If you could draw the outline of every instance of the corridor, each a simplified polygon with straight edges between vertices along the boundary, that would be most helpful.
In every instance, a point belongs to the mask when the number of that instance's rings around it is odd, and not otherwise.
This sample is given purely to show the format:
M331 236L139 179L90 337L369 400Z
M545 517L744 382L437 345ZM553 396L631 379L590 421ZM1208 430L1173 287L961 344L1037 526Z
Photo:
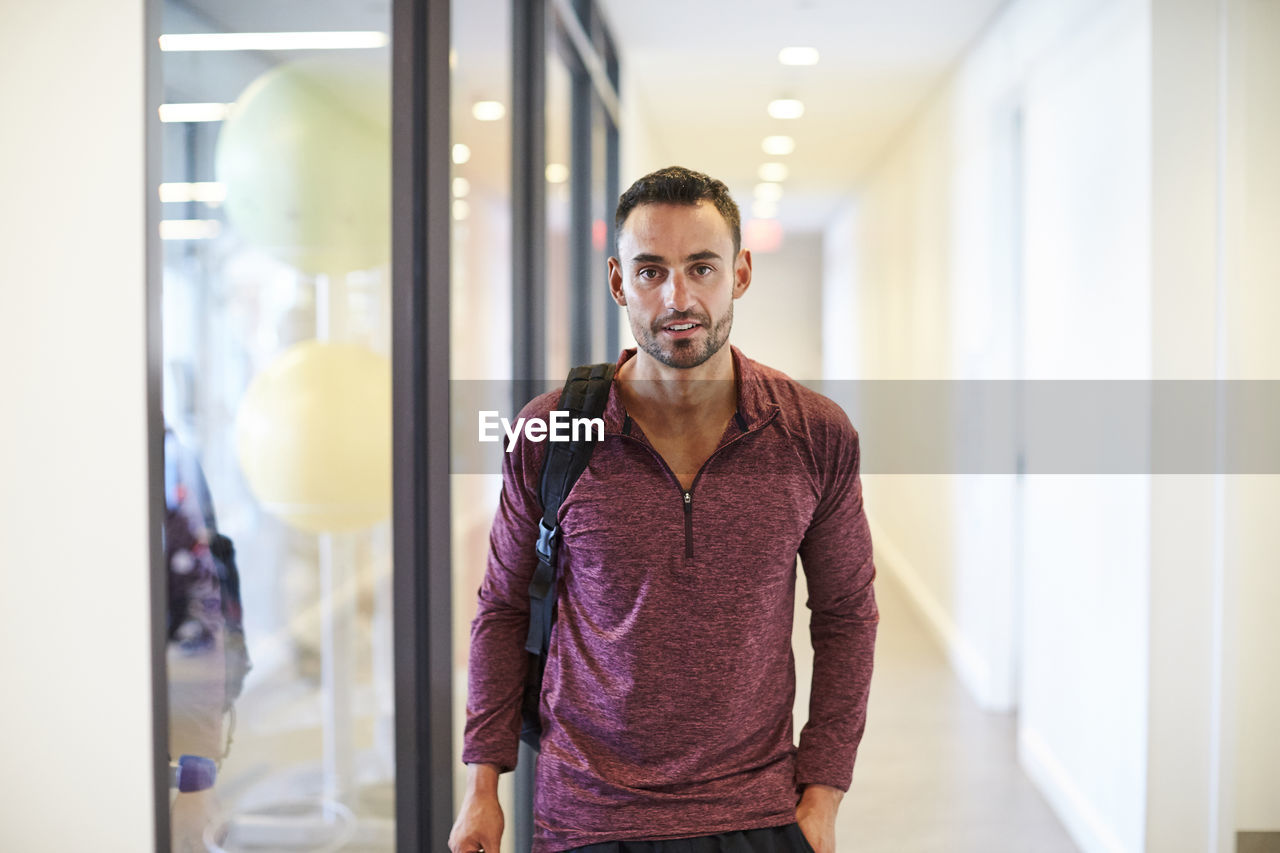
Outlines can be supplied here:
M1078 849L1016 762L1014 716L983 712L965 691L897 583L882 568L876 583L881 619L866 730L850 790L843 801L836 829L839 849L853 853L1074 853ZM796 644L800 691L807 690L807 618L802 587L797 590ZM797 727L802 724L806 695L797 702Z

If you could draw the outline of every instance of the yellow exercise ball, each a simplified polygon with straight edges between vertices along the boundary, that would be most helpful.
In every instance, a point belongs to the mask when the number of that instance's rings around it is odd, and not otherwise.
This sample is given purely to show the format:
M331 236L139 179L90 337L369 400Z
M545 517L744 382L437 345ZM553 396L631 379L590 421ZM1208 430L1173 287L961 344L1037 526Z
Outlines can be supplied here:
M388 517L391 501L391 370L388 358L357 344L307 341L291 347L253 379L241 402L236 423L238 457L250 489L264 509L292 526L311 532L337 532L361 529Z
M308 274L332 274L386 264L390 250L390 84L385 61L309 59L281 64L254 80L238 98L220 131L215 158L216 177L226 186L225 212L231 226L249 243Z

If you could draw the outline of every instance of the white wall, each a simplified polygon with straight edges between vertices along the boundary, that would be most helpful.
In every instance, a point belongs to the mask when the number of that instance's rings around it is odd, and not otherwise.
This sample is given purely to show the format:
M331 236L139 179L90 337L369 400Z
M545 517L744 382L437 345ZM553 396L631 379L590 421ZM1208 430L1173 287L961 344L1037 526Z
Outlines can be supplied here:
M1040 63L1024 88L1025 310L1023 329L1024 370L1028 379L1130 379L1150 376L1149 176L1149 47L1146 3L1123 0L1098 7ZM1149 488L1146 477L1098 476L1073 478L1027 477L1023 507L1022 685L1019 695L1019 739L1022 761L1085 850L1138 851L1144 849L1145 813ZM1027 465L1035 471L1039 449L1032 444ZM1078 412L1083 423L1094 413Z
M1280 137L1275 111L1280 73L1275 47L1280 40L1280 9L1255 0L1208 4L1185 0L1153 2L1153 358L1157 376L1168 378L1274 379L1280 376L1280 350L1275 343L1274 318L1280 315L1280 250L1273 239L1280 224L1280 179L1274 156ZM1280 494L1274 475L1220 477L1158 477L1152 483L1151 663L1148 846L1152 851L1235 851L1236 831L1280 832L1280 730L1280 684L1275 663L1280 651L1274 616L1280 604L1274 566L1280 538L1273 521ZM1222 446L1229 452L1234 442L1228 432Z
M0 788L4 801L0 848L7 850L95 850L131 853L153 849L152 746L146 432L143 3L53 0L44 4L6 3L0 34L0 259L0 393L5 415L0 421L0 636L5 684L0 739Z
M1225 374L1230 379L1280 379L1280 351L1274 330L1280 313L1280 173L1276 152L1280 145L1280 4L1258 0L1230 0L1226 6L1227 39L1224 196ZM1231 812L1222 818L1227 844L1232 830L1272 832L1280 842L1280 644L1275 614L1280 613L1280 574L1276 571L1280 532L1274 518L1280 503L1280 478L1254 474L1227 478L1224 497L1225 648L1226 701L1224 751L1231 779L1227 790ZM1272 409L1269 422L1274 424L1280 413Z
M795 379L804 381L821 379L822 336L813 331L821 328L823 251L821 234L788 231L779 250L775 252L753 252L753 284L735 304L734 324L730 340L751 358L783 371Z
M855 215L829 229L827 241L857 239L858 267L846 277L828 268L826 289L851 288L857 293L854 321L861 378L1029 379L1146 377L1150 373L1148 43L1147 4L1139 0L1081 3L1064 0L1022 0L1007 7L863 188ZM1084 850L1140 850L1145 844L1148 492L1142 479L1028 477L1020 489L1014 477L937 477L867 476L867 499L885 575L903 583L938 635L964 681L987 708L1019 708L1021 759ZM826 364L828 375L848 374L847 366ZM864 435L866 459L870 460L876 436ZM1012 166L1021 152L1021 192Z
M1022 0L1007 7L881 166L857 202L827 233L826 302L856 333L857 344L827 336L825 375L871 378L1276 378L1280 372L1273 322L1280 313L1280 169L1277 165L1280 9L1259 0L1109 0L1085 5L1056 0ZM1274 475L1027 478L1020 489L1001 479L868 477L868 500L884 574L903 583L940 638L968 687L990 709L1018 705L1021 760L1085 850L1231 851L1238 831L1280 830L1279 634L1274 627L1280 592L1274 568L1280 533L1273 520L1280 493ZM1012 163L1020 158L1022 191L1011 194ZM1027 460L1033 471L1045 451L1032 445ZM1147 433L1169 428L1154 422L1136 425ZM869 460L876 436L863 435Z
M1196 476L1161 476L1151 478L1150 630L1147 840L1149 850L1176 853L1217 849L1209 840L1217 795L1211 782L1219 758L1213 742L1219 706L1213 687L1222 657L1214 638L1222 611L1215 594L1215 574L1220 574L1220 505L1212 478ZM1161 0L1152 4L1152 367L1157 379L1212 379L1216 375L1217 151L1219 38L1217 9L1199 0Z

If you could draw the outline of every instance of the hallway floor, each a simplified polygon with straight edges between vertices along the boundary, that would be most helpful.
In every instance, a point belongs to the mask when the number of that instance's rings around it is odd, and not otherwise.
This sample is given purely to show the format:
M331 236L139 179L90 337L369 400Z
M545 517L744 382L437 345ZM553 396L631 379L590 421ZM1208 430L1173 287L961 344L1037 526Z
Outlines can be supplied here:
M1076 853L1078 848L1017 764L1014 715L982 712L959 683L939 648L894 581L882 574L876 583L881 619L867 725L851 789L842 804L837 827L838 850L848 853ZM797 651L808 651L806 614L803 587L797 589ZM810 658L797 656L799 673L807 670ZM807 691L807 678L800 676L798 690ZM808 703L805 695L798 704L798 713Z

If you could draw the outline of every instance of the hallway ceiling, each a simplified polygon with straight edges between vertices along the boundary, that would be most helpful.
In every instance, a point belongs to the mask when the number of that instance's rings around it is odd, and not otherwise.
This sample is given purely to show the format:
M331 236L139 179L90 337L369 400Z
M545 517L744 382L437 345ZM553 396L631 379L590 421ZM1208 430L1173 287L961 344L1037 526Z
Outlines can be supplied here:
M759 166L767 162L783 162L789 169L777 215L787 229L820 230L900 134L1006 0L598 0L613 33L624 70L624 186L637 175L626 172L678 163L701 169L727 181L748 218ZM510 0L453 0L452 40L458 61L454 70L454 138L473 147L477 167L467 173L473 181L504 187L509 175L509 121L476 122L467 106L477 98L510 99ZM391 0L166 0L165 31L319 29L388 29ZM166 95L173 100L233 100L250 80L286 56L240 54L169 54L166 58ZM786 67L777 61L780 48L801 45L818 49L821 59L814 67ZM765 111L769 100L798 97L805 104L805 116L794 120L771 119ZM797 147L789 156L769 156L760 149L763 137L778 134L793 136ZM552 128L565 124L562 118L551 117ZM549 102L553 114L564 107Z
M703 170L724 179L744 208L749 208L759 166L766 162L785 162L790 172L778 210L783 226L804 230L819 230L875 164L1003 4L1004 0L731 0L708 2L695 0L599 0L612 29L627 78L622 95L631 98L630 111L648 130L648 155L632 162L638 169L678 163ZM787 67L778 62L779 49L789 46L815 47L822 58L814 67ZM775 98L797 98L804 102L805 116L792 120L770 119L765 108ZM760 150L763 137L778 134L794 136L797 148L790 156L772 157Z

